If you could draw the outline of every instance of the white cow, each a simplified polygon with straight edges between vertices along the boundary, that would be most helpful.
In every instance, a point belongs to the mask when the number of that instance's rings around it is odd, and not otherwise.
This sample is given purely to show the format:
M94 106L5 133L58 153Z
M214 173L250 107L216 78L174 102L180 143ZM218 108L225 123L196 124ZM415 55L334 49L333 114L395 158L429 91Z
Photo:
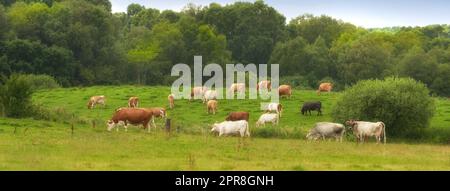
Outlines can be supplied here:
M264 125L265 127L265 123L269 123L270 122L274 125L278 125L279 119L278 114L268 113L264 114L262 114L259 119L256 123L256 126L259 127L260 125Z
M272 111L276 112L279 116L280 118L282 115L282 105L279 103L270 103L266 106L265 111L268 112L272 112Z
M240 121L225 121L221 123L214 123L212 126L211 132L218 132L219 134L219 136L226 135L235 135L237 134L243 137L247 136L250 137L249 126L247 121L243 120L238 120Z
M370 122L360 121L350 120L345 123L350 126L354 134L359 141L364 142L366 137L370 137L373 136L377 139L377 144L381 142L381 136L383 136L384 140L384 144L386 143L386 139L385 124L382 122Z
M338 141L342 142L343 136L345 132L345 128L344 125L337 123L323 122L319 122L317 123L316 123L314 128L310 130L306 137L306 138L316 140L320 138L324 140L329 137L333 137Z
M205 87L195 87L193 88L192 88L191 92L191 96L190 101L194 99L203 99L204 95L207 90L207 88Z
M231 94L234 94L236 92L241 93L245 93L245 84L243 83L233 83L230 88L229 90Z
M204 95L203 99L203 103L205 103L209 101L210 100L217 99L217 91L215 90L207 90Z

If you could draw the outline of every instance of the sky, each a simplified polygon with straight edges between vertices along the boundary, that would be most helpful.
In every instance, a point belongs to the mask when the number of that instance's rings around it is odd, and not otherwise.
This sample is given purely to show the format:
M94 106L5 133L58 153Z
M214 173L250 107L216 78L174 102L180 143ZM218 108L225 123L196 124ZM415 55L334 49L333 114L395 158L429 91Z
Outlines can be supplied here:
M396 26L424 26L432 24L450 24L450 0L265 0L265 3L273 7L287 18L287 22L291 19L303 14L308 13L316 15L326 15L366 28L376 28ZM147 8L156 8L162 10L169 10L179 11L189 3L206 6L213 2L219 3L223 5L230 4L237 1L233 0L111 0L113 12L125 12L128 5L132 3L137 3L143 5ZM245 1L254 2L251 0L240 0Z

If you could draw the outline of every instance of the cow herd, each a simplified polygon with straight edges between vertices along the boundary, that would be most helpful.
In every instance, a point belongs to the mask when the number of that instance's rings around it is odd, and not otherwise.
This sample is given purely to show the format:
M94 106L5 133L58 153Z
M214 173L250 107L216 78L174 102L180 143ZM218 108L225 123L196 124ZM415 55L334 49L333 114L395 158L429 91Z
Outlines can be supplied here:
M116 109L112 117L107 123L107 130L110 131L115 128L118 132L119 127L123 126L126 132L128 124L137 125L144 125L142 126L150 132L150 121L156 129L155 118L166 118L166 111L163 107L147 108L139 108L139 97L130 97L128 101L128 107ZM249 112L243 111L236 111L229 113L224 122L212 124L211 132L216 132L219 136L238 135L242 137L250 137L249 120ZM375 137L378 145L381 141L382 136L385 144L386 142L385 124L382 122L370 122L350 120L345 122L356 138L357 142L366 142L368 137ZM309 140L314 140L330 138L334 138L338 141L342 141L346 129L343 124L327 122L318 122L309 132L306 137ZM195 87L191 89L190 102L194 99L201 99L206 106L206 110L208 114L216 114L218 107L217 93L216 90L209 90L205 87ZM256 127L265 126L266 122L277 126L282 116L283 106L279 103L268 103L265 108L265 112L258 119L256 123ZM315 102L305 102L300 110L301 114L306 115L312 111L317 111L317 115L321 115L321 101ZM94 96L89 99L88 105L88 109L92 109L98 104L105 105L106 97L102 95L100 96ZM292 94L292 88L288 85L281 85L278 89L280 97L285 96L290 99ZM239 83L235 83L227 90L231 93L241 92L245 93L245 84ZM271 91L271 81L262 81L257 84L257 91L266 90ZM330 92L332 88L332 83L321 83L317 91L318 96L322 91ZM168 97L169 109L175 109L175 95L171 94Z

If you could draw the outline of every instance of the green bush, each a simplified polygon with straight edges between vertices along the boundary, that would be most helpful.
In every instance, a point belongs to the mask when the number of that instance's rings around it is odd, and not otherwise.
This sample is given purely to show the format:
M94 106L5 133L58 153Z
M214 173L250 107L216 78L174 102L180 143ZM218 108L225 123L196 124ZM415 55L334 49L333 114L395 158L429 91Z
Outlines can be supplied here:
M31 98L33 91L31 86L29 82L25 76L13 74L9 78L4 85L1 86L0 91L0 103L2 106L3 111L1 112L7 117L13 117L17 118L22 117L26 117L30 115L32 107Z
M337 99L337 103L332 112L332 115L335 121L343 123L347 120L352 119L368 121L383 121L386 125L387 136L402 137L408 138L407 136L420 129L428 127L430 120L434 113L435 108L434 101L429 95L429 91L424 84L418 82L410 78L391 78L383 80L369 80L361 81L344 91L342 95ZM418 138L416 137L408 137L411 138Z
M29 74L27 75L23 75L24 77L29 83L32 89L32 90L49 89L59 88L60 86L56 80L52 77L48 75L39 75Z

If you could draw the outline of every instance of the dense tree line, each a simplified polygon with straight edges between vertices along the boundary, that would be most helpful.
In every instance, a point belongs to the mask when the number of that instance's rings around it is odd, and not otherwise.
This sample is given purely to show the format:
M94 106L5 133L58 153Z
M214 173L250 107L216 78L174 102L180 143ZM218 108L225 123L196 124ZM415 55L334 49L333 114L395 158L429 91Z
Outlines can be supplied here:
M359 80L370 79L382 79L389 76L411 77L426 84L434 94L450 97L450 25L434 25L423 27L398 27L378 29L366 29L326 16L301 15L287 23L284 16L262 1L251 2L238 2L224 6L214 3L204 7L188 4L180 13L168 10L162 11L136 4L129 5L126 13L111 13L111 3L107 0L0 0L0 74L4 79L14 73L48 74L54 77L64 86L103 84L169 84L173 79L168 75L173 65L179 63L193 64L193 55L203 55L203 63L217 63L222 65L232 63L273 63L280 64L281 77L287 79L301 79L301 86L314 87L321 81L332 81L340 88L354 84Z

